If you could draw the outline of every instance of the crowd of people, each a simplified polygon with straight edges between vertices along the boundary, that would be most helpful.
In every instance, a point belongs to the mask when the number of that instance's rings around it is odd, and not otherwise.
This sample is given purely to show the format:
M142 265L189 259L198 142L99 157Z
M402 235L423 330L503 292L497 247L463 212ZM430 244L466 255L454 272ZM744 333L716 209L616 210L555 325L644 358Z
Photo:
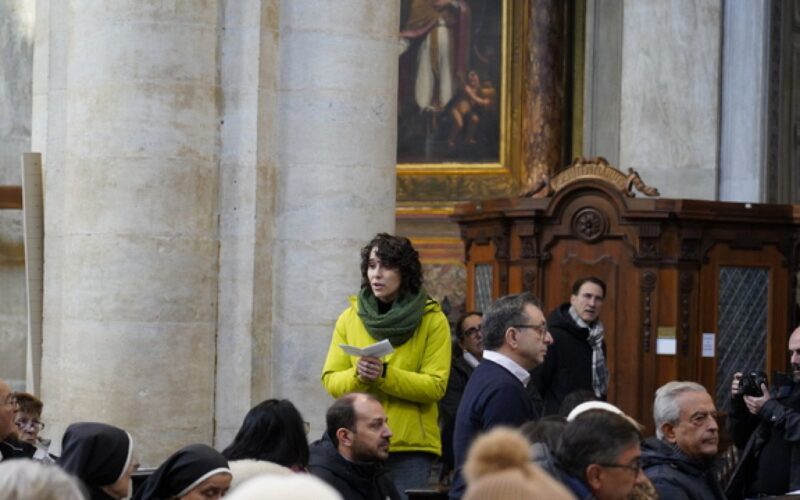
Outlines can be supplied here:
M729 479L722 483L717 408L706 387L692 381L671 381L657 389L653 402L655 436L644 438L642 425L605 400L610 381L601 315L607 285L594 276L576 281L569 300L546 317L542 303L529 292L501 297L482 312L469 312L457 320L452 333L441 306L424 291L419 256L407 238L378 234L361 250L361 289L337 320L321 375L322 386L336 399L325 414L326 430L309 444L309 424L289 399L269 399L250 409L232 443L220 452L207 444L195 443L179 449L133 488L138 462L135 441L127 431L105 423L77 422L65 429L58 457L43 436L43 403L32 394L14 392L0 379L0 499L214 499L226 496L235 500L264 498L398 500L436 484L453 499L689 499L708 500L750 498L785 494L800 488L800 327L789 337L791 375L774 380L774 387L745 388L741 372L731 380L729 429L741 456ZM351 349L382 348L362 356L344 351L343 343ZM436 463L442 464L438 479L432 472Z

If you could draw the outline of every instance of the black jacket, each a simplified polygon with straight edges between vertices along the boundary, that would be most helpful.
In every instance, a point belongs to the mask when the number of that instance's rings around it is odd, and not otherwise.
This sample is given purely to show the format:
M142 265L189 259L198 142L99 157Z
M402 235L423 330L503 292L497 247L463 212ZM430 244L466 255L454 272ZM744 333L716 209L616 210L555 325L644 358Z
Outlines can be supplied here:
M467 383L474 369L465 360L460 349L458 349L457 355L453 357L448 383L445 395L439 402L439 415L441 432L442 452L442 461L448 472L454 469L453 438L457 409Z
M309 471L332 486L347 500L400 500L400 496L387 469L381 463L358 463L350 462L340 455L329 436L325 433L321 439L316 441L310 445L310 454Z
M773 397L764 404L758 415L752 415L748 411L741 396L731 399L731 411L728 416L728 428L735 445L741 450L740 458L729 482L726 492L731 498L740 498L747 493L760 493L757 475L758 470L770 472L774 465L788 467L789 491L800 489L800 384L788 383L776 385L770 391ZM789 460L776 460L775 453L782 446L788 447Z
M563 399L570 393L577 390L586 390L593 391L593 380L592 365L593 349L588 342L589 330L578 326L569 313L570 303L565 303L554 310L547 319L548 329L553 338L553 344L549 346L544 363L532 371L532 381L544 401L543 415L558 414ZM606 349L605 342L603 342L604 354Z
M9 435L5 440L0 441L0 461L18 458L32 458L36 452L36 448L29 444L19 440Z
M644 471L656 489L660 498L673 500L724 500L725 496L715 477L714 460L706 461L690 459L679 450L656 438L648 438L642 445L642 454L641 458Z

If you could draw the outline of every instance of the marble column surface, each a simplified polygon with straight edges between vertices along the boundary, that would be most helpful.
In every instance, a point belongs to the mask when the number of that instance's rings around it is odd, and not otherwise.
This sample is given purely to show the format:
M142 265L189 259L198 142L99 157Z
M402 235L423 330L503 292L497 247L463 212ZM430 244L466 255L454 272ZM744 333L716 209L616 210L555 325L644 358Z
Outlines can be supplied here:
M50 26L64 24L64 31L52 30L66 41L63 68L43 56L41 78L45 132L41 136L47 162L61 165L45 174L46 262L42 394L47 406L50 435L58 435L70 421L95 420L116 424L133 434L142 464L154 465L185 443L212 441L218 253L217 228L218 163L217 158L218 113L217 50L219 10L217 2L171 2L132 0L105 2L74 0L60 18L54 16L60 2L48 2ZM64 127L50 126L58 102L63 103ZM55 163L48 146L63 145ZM52 193L54 204L46 203Z
M31 94L35 0L2 0L0 4L0 86L0 185L21 185L21 155L30 149L31 135L31 114L32 98ZM0 210L0 282L3 291L0 295L0 356L0 378L7 380L16 389L24 389L25 377L26 324L25 277L23 246L22 214L21 210Z
M314 0L296 0L282 3L280 26L280 62L277 86L277 132L278 154L273 189L275 196L272 254L271 383L273 395L292 398L312 425L311 438L317 438L324 427L324 412L332 400L321 387L320 374L336 318L348 305L347 296L357 292L360 282L360 249L379 231L394 231L395 209L396 117L399 46L398 42L399 2L352 0L321 2Z
M620 145L620 169L635 168L649 185L657 187L663 197L709 199L716 199L719 137L719 91L722 15L722 0L677 0L669 2L658 0L631 0L624 2Z

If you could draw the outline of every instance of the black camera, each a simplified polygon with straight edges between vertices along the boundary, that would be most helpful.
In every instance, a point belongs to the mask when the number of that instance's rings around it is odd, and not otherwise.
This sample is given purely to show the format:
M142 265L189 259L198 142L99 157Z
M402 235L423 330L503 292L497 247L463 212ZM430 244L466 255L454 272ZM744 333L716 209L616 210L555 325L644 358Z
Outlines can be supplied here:
M768 378L765 372L759 371L753 371L748 373L743 374L740 380L740 387L742 395L754 396L758 397L763 396L763 392L761 388L761 384L768 385Z

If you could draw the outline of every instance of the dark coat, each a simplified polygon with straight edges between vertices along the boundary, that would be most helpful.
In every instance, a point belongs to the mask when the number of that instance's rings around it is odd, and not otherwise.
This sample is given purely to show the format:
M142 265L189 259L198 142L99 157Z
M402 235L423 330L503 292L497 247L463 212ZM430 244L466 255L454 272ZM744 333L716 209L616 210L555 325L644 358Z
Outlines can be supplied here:
M330 437L325 433L323 437L310 445L310 452L309 471L336 489L344 499L353 500L387 500L385 499L397 500L401 498L387 469L381 463L356 463L348 461L339 453Z
M456 413L466 385L474 369L466 362L459 348L457 355L453 357L446 393L439 403L439 412L442 446L442 455L441 460L448 471L454 469L453 436L454 432Z
M642 445L642 467L661 498L673 500L724 500L725 496L715 477L716 472L713 461L694 460L687 457L679 450L656 438L648 438Z
M454 449L456 473L449 497L455 500L463 495L466 485L460 469L465 461L468 450L472 442L477 435L499 425L517 427L537 416L529 395L521 382L510 372L498 364L484 358L469 379L457 412L454 436Z
M553 338L553 343L549 347L543 364L532 371L532 381L544 401L543 415L558 414L563 399L572 392L578 390L586 390L593 391L593 379L592 366L593 350L588 341L589 329L579 327L569 313L570 303L565 303L554 310L547 319L548 329ZM603 341L603 352L606 353L606 345Z
M36 452L36 448L34 446L19 440L9 435L5 440L0 441L0 460L6 460L20 458L32 458Z
M743 452L729 482L726 492L731 498L741 498L745 493L752 492L755 472L760 469L769 468L776 461L767 452L761 453L770 441L782 440L789 444L790 452L789 464L780 464L789 468L789 491L800 489L800 384L787 383L774 386L770 391L774 398L767 401L757 415L750 414L745 405L742 396L731 399L731 411L728 416L728 428L734 443Z

